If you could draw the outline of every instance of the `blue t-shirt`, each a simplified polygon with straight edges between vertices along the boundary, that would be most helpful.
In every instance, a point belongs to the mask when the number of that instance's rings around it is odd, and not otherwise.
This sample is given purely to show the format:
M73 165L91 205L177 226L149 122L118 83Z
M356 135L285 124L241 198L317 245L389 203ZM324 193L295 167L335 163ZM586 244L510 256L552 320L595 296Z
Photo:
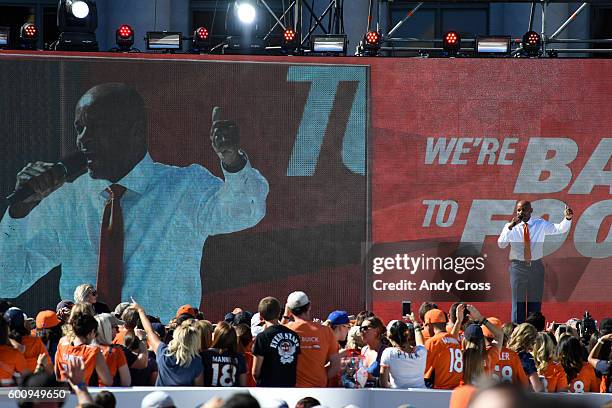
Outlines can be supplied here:
M156 359L158 367L158 375L155 386L190 386L194 384L194 380L202 373L203 369L201 358L198 354L193 358L189 366L183 367L177 364L175 357L167 354L167 344L161 342L158 347L156 354Z
M532 354L527 352L522 351L518 353L520 359L524 370L526 375L529 376L532 374L537 372L536 364Z

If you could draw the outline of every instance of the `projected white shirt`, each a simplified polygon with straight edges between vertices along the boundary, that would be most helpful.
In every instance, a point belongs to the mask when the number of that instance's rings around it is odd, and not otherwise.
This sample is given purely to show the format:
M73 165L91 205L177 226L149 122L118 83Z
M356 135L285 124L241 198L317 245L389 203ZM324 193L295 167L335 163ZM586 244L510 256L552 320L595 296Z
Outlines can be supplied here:
M543 246L546 235L553 235L566 233L571 228L571 222L564 217L562 223L555 224L540 218L530 218L527 223L529 230L530 244L532 260L537 260L543 258ZM498 239L498 247L504 248L511 244L511 248L509 258L512 260L519 260L524 261L524 221L514 226L511 231L508 227L509 223L505 225Z
M187 303L199 306L201 298L200 265L205 241L208 236L239 231L256 225L265 215L268 184L265 178L247 162L246 166L237 173L224 172L225 182L211 174L206 168L196 164L181 168L154 162L148 154L118 183L128 189L121 200L124 220L125 239L124 246L124 280L121 299L128 302L132 295L150 314L159 315L165 323L174 316L179 306ZM106 180L96 180L85 174L71 184L66 184L46 198L24 219L13 219L6 212L0 224L0 297L11 298L18 296L54 267L61 264L62 268L60 291L62 299L72 299L75 287L83 283L96 283L101 221L104 205L108 196L104 189L112 183Z

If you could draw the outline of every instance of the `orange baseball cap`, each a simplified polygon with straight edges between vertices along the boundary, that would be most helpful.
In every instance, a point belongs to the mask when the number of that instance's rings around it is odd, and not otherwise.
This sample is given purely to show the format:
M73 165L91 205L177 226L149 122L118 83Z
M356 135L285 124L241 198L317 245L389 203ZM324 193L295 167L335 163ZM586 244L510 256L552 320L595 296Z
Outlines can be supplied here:
M436 323L445 323L447 322L447 318L445 313L441 310L437 309L431 309L425 314L424 318L424 322L425 324Z
M55 311L50 310L46 310L38 313L36 320L36 328L41 329L54 327L60 324L60 321L57 316Z
M490 324L491 324L500 329L502 329L503 325L503 323L499 318L493 317L489 317L485 319L488 320ZM493 338L495 337L494 333L490 330L484 325L481 326L484 336L484 337L489 338Z
M184 314L188 314L195 318L197 314L197 309L188 304L181 306L178 310L176 315L177 319L180 315Z

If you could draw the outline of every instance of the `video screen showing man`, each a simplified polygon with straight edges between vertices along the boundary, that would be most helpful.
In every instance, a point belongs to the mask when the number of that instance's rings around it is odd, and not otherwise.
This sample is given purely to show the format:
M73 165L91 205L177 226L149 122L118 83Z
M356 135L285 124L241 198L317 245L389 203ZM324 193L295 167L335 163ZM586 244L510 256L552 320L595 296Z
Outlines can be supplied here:
M187 303L199 306L201 298L200 266L203 246L208 236L239 231L256 225L266 214L267 181L250 163L247 156L239 147L239 130L235 123L221 119L221 109L214 108L210 136L212 147L220 159L225 180L215 177L205 167L195 164L182 168L154 162L147 149L147 113L143 99L137 91L122 83L104 83L85 92L76 105L74 125L77 133L77 147L84 156L87 172L68 184L59 166L38 161L27 165L17 175L16 191L28 186L35 193L9 207L0 224L0 297L17 297L54 267L61 264L60 296L70 299L75 287L85 282L96 282L100 300L112 306L140 293L139 302L148 310L166 320L172 317L178 305Z

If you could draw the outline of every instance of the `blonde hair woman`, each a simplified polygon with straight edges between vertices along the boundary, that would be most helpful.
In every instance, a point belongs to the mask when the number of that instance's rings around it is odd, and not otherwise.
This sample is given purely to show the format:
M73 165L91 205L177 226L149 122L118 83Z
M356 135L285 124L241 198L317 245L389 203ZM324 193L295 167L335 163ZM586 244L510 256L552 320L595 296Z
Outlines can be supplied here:
M537 336L534 348L534 357L536 362L539 375L544 378L544 386L548 393L557 392L566 392L568 387L568 383L565 370L561 364L557 360L556 347L552 339L548 333L540 332Z
M116 325L124 323L109 313L105 313L94 316L98 323L98 330L94 342L100 349L109 368L111 376L114 378L117 372L119 373L120 385L126 387L131 385L131 376L124 353L119 345L113 345L112 342L117 332ZM90 384L96 386L99 384ZM100 386L102 385L100 381Z
M538 332L534 326L528 323L522 323L514 329L514 330L509 341L508 348L518 353L520 359L525 373L528 377L533 390L537 392L541 392L545 390L544 384L542 382L539 377L535 361L532 352L534 348Z
M201 345L200 329L195 324L192 319L187 320L175 328L172 339L168 345L162 342L153 328L143 308L134 302L133 306L138 311L142 324L146 332L148 342L155 353L158 366L158 375L155 386L188 386L193 385L202 386L204 382L202 361L199 352Z
M70 343L74 338L74 334L73 327L72 323L77 316L86 315L94 316L95 312L91 304L84 302L78 302L70 309L70 314L68 318L66 323L62 327L64 337L61 338L59 343Z

